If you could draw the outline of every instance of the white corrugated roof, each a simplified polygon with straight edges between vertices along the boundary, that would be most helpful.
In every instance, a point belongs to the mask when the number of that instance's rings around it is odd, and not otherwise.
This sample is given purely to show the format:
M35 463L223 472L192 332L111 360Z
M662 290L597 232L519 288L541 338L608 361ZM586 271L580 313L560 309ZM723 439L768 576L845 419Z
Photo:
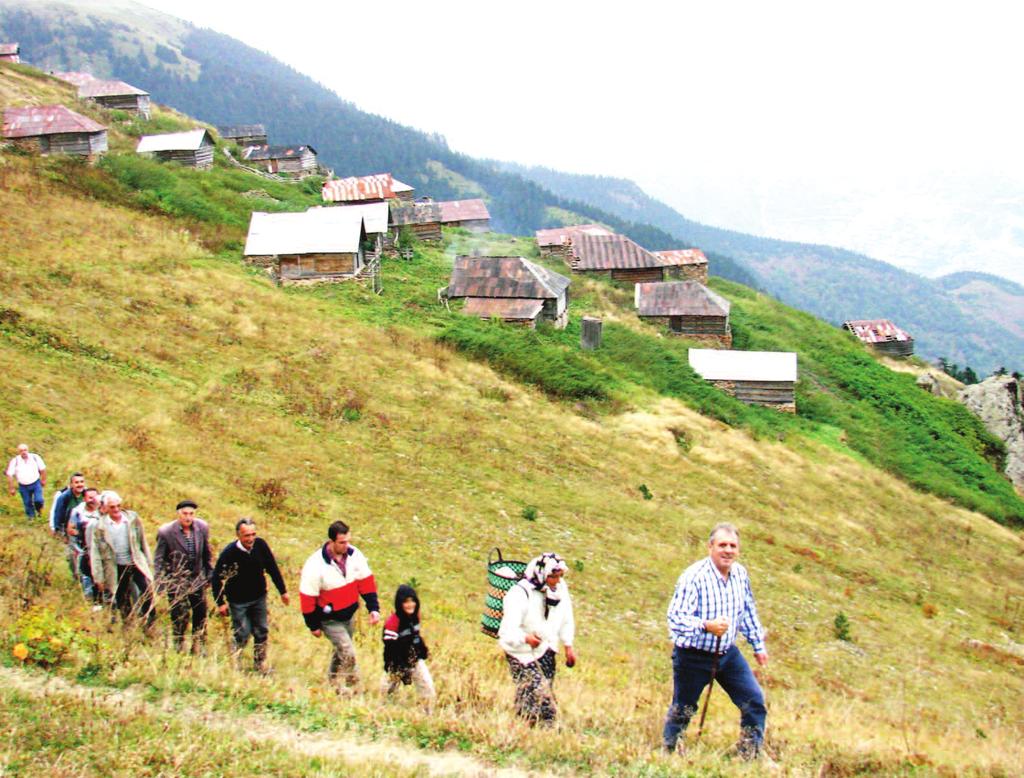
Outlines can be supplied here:
M704 380L729 380L752 381L793 382L797 381L797 354L793 352L756 352L706 349L689 349L689 364Z
M365 222L366 233L387 233L389 223L389 207L387 202L345 204L325 207L317 206L309 209L310 211L317 210L336 210L343 209L352 213L361 215Z
M244 254L250 256L320 253L354 253L358 251L364 216L353 208L315 208L299 213L274 213L256 212L252 213Z
M141 138L136 149L137 153L168 151L196 151L202 146L204 137L208 131L200 127L191 131L145 136Z

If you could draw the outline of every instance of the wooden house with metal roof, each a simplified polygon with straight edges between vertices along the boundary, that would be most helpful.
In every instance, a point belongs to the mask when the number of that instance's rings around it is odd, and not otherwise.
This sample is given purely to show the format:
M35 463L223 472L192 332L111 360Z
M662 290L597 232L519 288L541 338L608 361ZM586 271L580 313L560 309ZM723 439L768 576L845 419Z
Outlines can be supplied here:
M481 199L471 199L467 200L445 201L437 203L441 210L441 225L464 228L472 232L486 232L490 230L490 215L485 202Z
M499 318L506 322L535 328L538 320L550 321L558 328L564 328L568 322L568 291L570 279L520 257L482 257L458 256L455 261L450 283L441 295L448 300L465 299L463 313L486 319Z
M688 349L688 361L694 371L704 379L744 403L763 405L785 412L796 413L795 387L797 379L797 354L792 352L761 352L703 349Z
M297 177L302 177L316 173L318 168L316 150L311 146L306 145L296 146L280 146L256 145L245 148L242 153L243 160L269 173Z
M60 153L84 156L93 156L106 152L108 148L107 128L93 120L75 112L62 105L44 105L38 106L4 109L2 134L5 140L21 148L43 154Z
M233 142L242 147L261 146L268 144L267 132L263 124L241 124L239 125L229 125L217 126L217 131L222 139Z
M429 202L416 202L408 203L391 201L390 206L390 224L393 232L398 236L404 228L410 230L418 239L428 241L442 241L441 218L441 209L439 203Z
M895 325L892 321L884 319L876 320L852 320L844 322L843 328L851 332L861 341L880 354L896 357L908 357L914 354L914 339L910 334Z
M687 280L636 284L634 288L635 304L638 316L645 321L665 326L670 334L685 337L716 348L732 348L732 339L729 321L730 302L697 281Z
M357 208L331 208L317 207L300 213L274 213L256 212L252 213L243 256L247 263L266 268L271 277L283 285L302 285L337 282L359 278L367 263L368 246L365 214Z
M670 278L695 281L706 285L708 281L708 259L701 249L677 249L679 250L655 251L651 253L666 262L666 273Z
M0 62L20 63L20 45L15 42L10 43L0 43Z
M617 281L629 283L664 281L667 261L658 257L626 237L618 234L603 235L585 231L570 234L566 260L573 272L606 275Z
M559 257L568 262L567 257L571 236L582 231L594 235L610 236L615 233L600 225L594 224L583 224L581 225L571 225L539 230L535 231L535 236L541 257L547 257L552 256Z
M200 169L208 169L213 166L215 145L211 134L205 128L197 128L190 131L144 136L139 140L136 151L141 154L150 153L160 160L175 162Z
M119 110L136 114L149 120L151 108L150 94L121 80L108 80L92 79L79 86L78 94L80 98L90 100L110 110Z

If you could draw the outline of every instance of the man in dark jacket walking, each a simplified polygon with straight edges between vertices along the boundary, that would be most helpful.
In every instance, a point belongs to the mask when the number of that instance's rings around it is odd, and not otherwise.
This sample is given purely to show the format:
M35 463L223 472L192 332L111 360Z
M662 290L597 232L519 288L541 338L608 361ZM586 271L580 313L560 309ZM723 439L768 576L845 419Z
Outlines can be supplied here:
M221 551L213 572L212 583L214 599L221 617L231 613L235 654L240 656L252 634L254 644L254 667L261 675L269 672L267 661L268 628L267 587L265 574L269 574L285 605L290 604L285 583L269 545L257 535L256 523L250 518L242 518L236 525L237 540L230 543Z
M212 573L212 552L209 542L209 526L205 521L196 517L197 504L190 500L183 500L176 505L177 519L164 525L159 529L154 557L155 579L158 590L166 593L169 600L176 649L180 652L184 650L185 636L190 620L192 627L192 654L205 653L206 622L207 616L206 588Z

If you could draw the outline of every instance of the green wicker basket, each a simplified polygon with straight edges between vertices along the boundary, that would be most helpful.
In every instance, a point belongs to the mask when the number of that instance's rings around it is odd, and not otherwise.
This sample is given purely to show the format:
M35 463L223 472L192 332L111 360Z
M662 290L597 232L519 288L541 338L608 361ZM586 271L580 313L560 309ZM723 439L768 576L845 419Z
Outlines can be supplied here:
M481 629L483 633L493 638L497 638L503 611L503 600L506 593L522 578L527 566L526 562L507 560L503 558L500 549L495 548L489 553L487 569L488 586L481 624ZM498 559L493 559L496 553Z

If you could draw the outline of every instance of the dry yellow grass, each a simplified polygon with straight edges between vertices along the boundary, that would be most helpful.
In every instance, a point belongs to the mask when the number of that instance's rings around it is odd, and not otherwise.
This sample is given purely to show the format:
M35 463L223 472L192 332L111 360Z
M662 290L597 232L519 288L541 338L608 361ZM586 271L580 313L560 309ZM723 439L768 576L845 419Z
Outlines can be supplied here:
M757 772L722 757L735 736L736 713L718 692L703 745L687 761L671 762L653 753L671 688L664 611L678 572L703 553L705 531L719 519L738 522L774 658L765 678L773 754L791 774L907 771L918 762L925 773L1014 774L1024 762L1024 668L965 648L970 637L999 646L1020 639L1024 545L1017 533L906 487L887 475L806 440L787 444L755 440L656 397L617 416L587 419L412 332L376 329L342 317L332 303L300 291L281 291L233 261L206 258L172 222L91 204L52 190L35 175L31 160L8 159L0 202L5 258L0 275L5 315L0 333L0 413L11 445L24 438L45 455L55 479L81 467L96 483L117 489L154 531L184 495L198 500L219 547L239 515L256 515L294 590L301 564L333 517L348 518L379 579L386 603L398 582L419 581L440 698L431 716L405 696L391 703L378 697L379 635L362 623L357 640L368 689L354 701L337 701L322 691L327 647L307 634L296 609L272 608L274 677L265 681L228 672L219 625L211 659L183 664L160 643L125 642L93 621L83 603L68 615L101 642L107 682L150 684L158 694L189 694L225 709L300 704L364 733L392 732L414 743L459 743L485 758L580 772L658 774L704 763L709 774ZM554 733L531 732L509 716L511 689L496 644L478 633L486 551L496 544L516 558L554 548L576 564L569 577L578 606L580 666L560 673L561 727ZM41 540L37 530L24 530L14 499L2 521L5 548L24 554ZM54 546L52 584L37 604L62 610L76 596ZM258 487L273 478L288 487L282 505L260 506ZM840 610L851 619L853 643L834 640L831 623ZM352 396L365 405L358 422L343 421L341 407ZM689 451L674 443L673 429L685 431ZM520 517L527 504L540 509L536 522ZM485 390L504 389L507 402Z

